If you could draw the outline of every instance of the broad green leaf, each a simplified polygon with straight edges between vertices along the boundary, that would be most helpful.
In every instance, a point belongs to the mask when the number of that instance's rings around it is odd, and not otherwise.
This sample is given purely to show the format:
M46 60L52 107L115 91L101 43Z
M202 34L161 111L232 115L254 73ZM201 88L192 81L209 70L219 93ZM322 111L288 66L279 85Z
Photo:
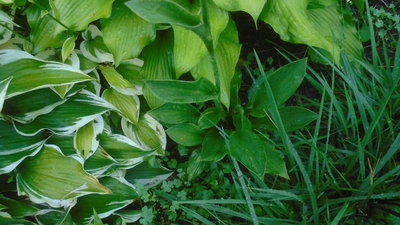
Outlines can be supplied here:
M357 58L361 56L363 49L361 43L358 39L356 30L352 22L345 19L341 12L338 10L339 6L337 0L269 0L266 5L263 12L260 17L263 21L271 25L275 31L279 34L282 40L294 43L300 43L324 49L330 53L333 60L336 64L340 64L340 54L342 50L347 53Z
M20 124L16 123L15 125L18 131L27 135L33 135L45 129L50 130L55 134L64 135L69 135L104 113L114 108L113 106L97 96L87 91L83 91L68 100L63 104L57 107L48 114L42 115L38 117L32 122L28 124Z
M114 165L118 162L114 159L100 146L93 155L92 155L87 159L85 160L84 167L85 171L86 171L93 175L97 177L105 175L103 174Z
M46 142L47 136L40 134L30 137L22 136L17 133L11 123L5 121L0 119L0 174L9 173L14 169L27 157L35 155L41 148L41 146Z
M75 48L75 42L77 38L77 37L72 36L74 37L70 37L65 40L62 47L62 61L65 62L66 60Z
M125 3L127 6L129 8L138 15L148 21L152 23L165 23L174 24L182 26L191 28L199 26L202 23L200 17L190 12L182 6L175 2L170 0L131 0Z
M203 41L196 33L191 30L177 25L173 25L174 33L174 61L176 69L177 78L179 78L182 74L187 72L195 66L204 56L208 54L207 48ZM227 12L221 9L215 5L212 1L208 1L207 8L210 20L210 28L212 39L216 47L221 33L226 27L229 20L229 16ZM199 7L195 7L196 8L191 10L194 11L199 10ZM196 1L197 5L198 6L200 1Z
M278 175L284 178L289 179L285 163L282 156L280 152L276 150L273 146L265 142L263 142L263 146L267 156L265 172L266 173L273 175Z
M295 92L301 84L304 78L306 70L307 64L307 59L303 59L288 64L279 68L267 77L268 81L270 84L277 104L281 105L289 99ZM265 111L271 104L271 100L267 97L264 80L264 76L260 76L254 83L250 90L249 97L249 102L247 108L250 112L250 115L257 117L265 117Z
M10 77L2 81L0 81L0 113L2 112L6 96L6 95L8 88L9 85L13 77Z
M9 217L6 217L0 216L0 224L8 225L10 224L27 225L36 225L36 224L30 221L22 219L17 219Z
M7 93L7 98L9 98L26 92L42 88L69 84L73 84L86 81L93 80L93 79L74 67L61 63L41 60L25 52L16 50L0 50L0 81L5 80L12 76L13 78L10 83Z
M123 118L121 121L121 125L124 135L136 143L138 143L141 149L152 150L156 151L158 155L163 155L165 151L166 145L166 135L164 129L161 124L149 115L145 114L139 118L137 125L132 124Z
M209 107L211 108L207 108L200 116L198 120L198 125L201 129L205 129L216 126L222 118L223 116L223 112L219 109L215 107Z
M215 87L211 82L206 79L200 79L196 81L167 80L150 80L146 81L146 86L159 98L167 102L180 104L185 103L194 103L203 102L215 99L217 94Z
M52 9L55 13L55 17L63 24L73 31L81 31L87 28L88 24L92 22L101 18L105 18L110 16L112 7L113 0L87 0L83 1L79 0L52 0L53 4L51 4Z
M206 168L210 166L210 162L204 161L200 158L200 153L199 155L197 151L193 151L188 161L188 167L187 165L186 171L188 175L188 180L191 181L199 176Z
M104 186L111 190L111 193L107 194L92 194L88 195L78 198L77 203L71 210L71 214L75 221L76 221L80 224L89 222L92 215L94 209L100 218L104 218L110 215L114 212L130 204L139 197L134 187L123 179L117 180L116 178L108 177L104 177L99 180Z
M225 156L228 152L224 138L219 134L217 130L213 129L212 129L207 132L207 133L204 138L200 152L200 159L206 161L218 161L224 158Z
M288 107L284 107L279 110L285 130L288 132L303 128L313 121L318 119L318 114L303 107L290 106ZM255 129L278 130L274 124L268 116L266 116L262 118L257 118L252 120Z
M236 65L238 61L240 54L241 46L238 39L238 32L236 26L231 19L227 27L223 32L220 37L217 47L215 51L216 61L218 69L218 74L220 82L220 99L223 104L229 109L230 103L230 97L231 81L234 76L235 72ZM193 76L197 79L203 77L207 79L215 84L215 78L212 63L210 56L205 56L199 63L196 67L192 68L191 72Z
M118 111L120 115L124 117L134 124L137 124L139 117L140 102L138 97L134 95L133 96L127 95L122 94L111 88L109 88L103 92L103 98L110 103L115 106L115 107Z
M29 195L30 200L36 203L46 203L53 207L71 206L77 197L93 193L110 193L109 189L101 185L96 178L84 171L81 164L74 159L63 155L58 147L54 145L45 145L37 155L31 158L26 159L23 163L18 166L17 173L17 179L18 195Z
M45 225L64 224L73 224L73 222L71 217L68 213L63 210L58 210L52 209L54 210L47 210L45 214L41 213L35 216L35 218L38 224Z
M215 3L217 5L223 9L229 11L242 11L246 12L251 15L255 23L256 23L258 18L262 11L264 7L264 6L268 0L213 0Z
M80 51L82 52L83 56L92 61L96 63L106 63L113 62L113 56L109 51L104 42L102 33L101 32L97 27L93 25L89 25L88 29L84 32L82 34L84 41L81 42L80 47Z
M361 14L362 13L364 12L365 4L365 0L352 0L352 1L356 6Z
M108 66L100 66L100 69L103 75L112 88L121 93L121 94L130 95L134 95L139 92L138 91L134 85L132 84L127 80L112 67Z
M67 29L61 25L48 14L42 15L43 11L37 4L33 4L26 10L28 23L31 29L30 35L30 39L33 45L32 49L32 53L37 53L46 49L50 47L61 47L64 41L67 37ZM50 6L46 3L45 7L48 11Z
M188 122L193 122L193 123L197 122L198 117L198 113L197 109L190 104L181 104L167 103L159 107L148 112L149 116L150 115L159 121L160 121L167 124L178 124Z
M193 146L198 145L202 142L204 137L204 133L199 127L194 124L190 123L181 123L183 124L178 124L173 126L169 128L166 132L171 139L177 143L182 145L185 146Z
M105 225L99 217L95 209L93 209L93 217L92 215L93 219L93 223L88 224L90 225Z
M246 130L238 130L240 131L235 131L230 135L229 139L229 143L230 147L229 148L230 154L234 157L250 170L260 177L263 177L264 175L267 162L267 157L266 152L264 147L265 143L255 134L250 131Z
M13 32L12 33L13 29L14 23L9 15L1 10L0 11L0 45L1 45L7 42L11 39Z
M154 165L150 163L146 161L136 166L131 169L127 170L125 177L126 180L133 184L138 183L148 186L154 186L165 180L173 174L173 171L170 170L161 166L161 165L157 163Z
M124 5L124 1L116 1L113 7L111 17L101 20L101 24L104 42L114 57L114 63L118 66L122 60L131 59L137 57L145 46L155 39L156 33L155 24L149 23L131 11L128 7Z
M68 99L61 99L55 92L48 88L41 89L32 91L10 98L5 101L3 111L2 113L21 123L29 123L37 117L41 115L46 114L52 111L56 107L64 103Z
M64 156L75 156L78 154L77 153L74 146L74 135L62 135L64 136L58 135L52 135L46 142L46 144L50 144L58 146L61 150ZM78 159L82 162L81 158L77 157L75 158Z
M0 0L0 4L12 4L14 1L15 0Z
M78 154L79 155L84 159L86 159L92 155L97 149L99 145L99 142L97 136L101 133L103 132L104 126L104 122L101 116L96 119L88 123L82 127L81 127L75 132L73 141L74 143L74 147Z
M112 158L125 165L132 167L143 161L143 157L149 155L153 152L151 149L145 149L137 143L130 139L122 135L116 134L110 135L102 134L100 137L100 144Z
M142 75L143 79L148 80L169 80L175 78L175 71L173 59L173 38L172 33L168 32L158 35L156 41L148 46L143 50L142 57L145 62L142 69ZM166 102L154 95L145 85L143 92L143 94L150 108L155 108L161 106Z

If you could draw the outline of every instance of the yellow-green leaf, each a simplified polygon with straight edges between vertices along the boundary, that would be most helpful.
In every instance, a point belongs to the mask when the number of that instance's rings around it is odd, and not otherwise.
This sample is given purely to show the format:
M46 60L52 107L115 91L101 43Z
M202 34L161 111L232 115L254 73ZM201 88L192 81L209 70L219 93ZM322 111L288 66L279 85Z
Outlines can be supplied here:
M118 109L120 115L124 117L134 124L137 124L139 117L140 102L138 97L134 95L126 95L122 94L111 88L109 88L103 92L103 98L107 101L111 103L113 105Z

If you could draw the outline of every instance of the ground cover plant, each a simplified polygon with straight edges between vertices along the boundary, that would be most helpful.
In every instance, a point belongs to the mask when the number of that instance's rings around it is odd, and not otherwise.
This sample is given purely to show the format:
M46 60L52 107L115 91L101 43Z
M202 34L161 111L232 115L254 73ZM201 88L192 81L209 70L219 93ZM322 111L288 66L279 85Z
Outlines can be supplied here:
M400 145L400 92L400 44L398 40L398 2L387 3L387 7L370 4L362 0L341 2L334 0L237 0L233 1L213 0L0 0L0 180L0 224L329 224L399 224L399 168L397 162ZM260 30L267 29L282 41L289 42L300 48L298 53L264 38L254 50L240 41L246 36L242 26L254 26ZM263 50L264 43L275 44L273 54Z

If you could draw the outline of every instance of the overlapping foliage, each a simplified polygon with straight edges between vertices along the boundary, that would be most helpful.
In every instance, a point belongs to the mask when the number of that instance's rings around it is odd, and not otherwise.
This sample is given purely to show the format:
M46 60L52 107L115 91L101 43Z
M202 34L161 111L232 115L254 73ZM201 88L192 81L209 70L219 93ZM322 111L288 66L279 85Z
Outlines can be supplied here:
M194 147L197 161L211 160L217 161L229 155L260 177L266 173L288 177L284 160L271 141L255 132L254 125L265 124L261 129L276 130L276 123L265 113L272 107L279 107L285 130L295 130L316 119L315 114L305 108L283 105L299 86L305 76L307 60L299 60L255 80L246 105L238 97L240 80L235 70L241 51L237 28L229 12L242 10L250 14L256 22L259 18L271 25L283 40L305 44L325 50L326 56L340 65L340 52L344 51L356 58L361 56L361 45L355 36L355 28L341 15L336 0L267 1L173 0L35 0L29 1L18 0L14 1L1 1L0 22L1 26L0 55L0 172L8 176L19 197L12 199L8 195L14 189L1 191L1 222L31 224L25 217L34 218L40 224L75 224L99 223L98 219L113 216L120 223L130 223L141 217L139 211L123 209L138 198L135 184L154 185L168 177L172 173L160 165L156 158L166 152L166 134L179 145ZM231 129L223 129L224 123L234 124ZM17 206L23 208L17 212L7 210ZM28 196L30 202L25 201L24 196Z

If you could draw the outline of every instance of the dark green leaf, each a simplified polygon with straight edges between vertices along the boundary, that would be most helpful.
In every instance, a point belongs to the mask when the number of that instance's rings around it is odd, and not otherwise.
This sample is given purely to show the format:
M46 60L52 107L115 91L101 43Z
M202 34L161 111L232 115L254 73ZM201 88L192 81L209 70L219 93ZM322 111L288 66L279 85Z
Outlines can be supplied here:
M167 133L169 137L177 143L186 146L193 146L198 145L203 141L204 133L199 127L193 124L189 123L183 123L185 124L181 124L175 125L169 128L166 132Z
M188 122L196 122L198 117L198 112L195 107L189 104L181 104L167 103L159 107L148 112L150 115L159 121L169 124L176 124Z

